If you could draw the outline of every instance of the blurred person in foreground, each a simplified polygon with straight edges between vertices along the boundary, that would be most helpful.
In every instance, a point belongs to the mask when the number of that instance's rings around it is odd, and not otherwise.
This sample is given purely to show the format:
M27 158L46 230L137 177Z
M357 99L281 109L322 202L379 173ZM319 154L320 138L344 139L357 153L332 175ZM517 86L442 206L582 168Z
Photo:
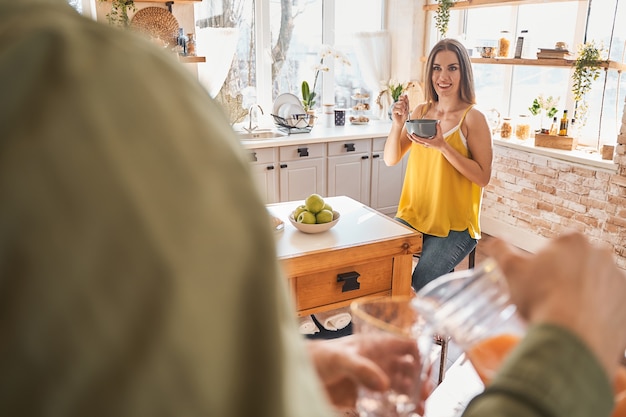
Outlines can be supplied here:
M434 279L451 271L473 250L481 236L480 213L483 189L490 181L492 162L492 143L491 132L484 115L475 106L474 82L471 62L466 49L461 43L453 39L442 39L432 49L426 64L425 87L426 100L413 109L409 108L408 96L404 95L395 103L392 112L392 126L385 143L384 160L387 165L397 165L408 152L406 172L396 216L397 220L423 233L423 247L412 277L413 289L418 291ZM431 138L424 138L408 133L405 124L406 119L431 119L438 120L436 135Z
M304 341L297 329L295 310L277 262L269 216L254 187L247 158L223 111L176 58L129 30L122 30L82 17L63 0L0 0L0 370L0 416L219 416L318 417L331 415L335 407L354 406L357 382L375 389L388 386L384 370L361 355L357 337L330 343ZM413 343L380 347L390 351L389 359L418 352Z
M136 35L82 18L62 0L0 0L0 226L0 416L209 416L326 417L334 414L334 407L353 407L358 384L381 390L389 386L385 371L395 365L394 359L416 354L414 344L383 345L390 360L385 364L371 363L356 337L307 343L298 332L294 309L277 261L269 218L251 179L248 161L221 109L177 61ZM528 318L549 322L551 311L572 316L547 327L538 336L532 330L507 368L538 362L541 366L524 381L530 384L541 377L563 379L552 375L551 343L574 345L572 356L579 365L568 370L568 377L591 378L598 383L572 399L577 415L597 415L609 408L608 381L613 372L610 357L615 354L614 324L623 322L626 307L613 302L625 292L614 265L592 251L580 237L575 244L554 246L556 263L543 256L525 266L501 257L506 271L524 276L531 271L549 281L556 265L566 265L578 279L557 281L560 299L518 287ZM499 380L473 406L489 405L504 415L516 393L505 390L494 396ZM565 311L547 307L580 302L580 297L607 297L602 307L585 302ZM531 359L522 354L538 345L548 354ZM587 340L586 335L609 339L612 349ZM533 407L531 395L526 415L548 415ZM595 327L575 326L593 318ZM588 265L579 254L590 254ZM603 317L611 305L613 317ZM610 283L615 291L603 291Z

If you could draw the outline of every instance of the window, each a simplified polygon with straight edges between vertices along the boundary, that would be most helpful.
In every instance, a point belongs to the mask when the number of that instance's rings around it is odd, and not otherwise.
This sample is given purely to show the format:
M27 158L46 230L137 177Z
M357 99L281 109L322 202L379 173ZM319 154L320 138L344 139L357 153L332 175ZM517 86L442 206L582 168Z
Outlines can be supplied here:
M350 97L357 89L365 90L354 51L353 34L362 31L378 31L382 29L384 0L247 0L231 1L203 0L202 4L196 5L196 17L202 16L200 25L237 28L238 36L235 55L229 73L217 98L229 108L231 120L241 120L250 106L256 103L264 104L265 112L279 94L292 93L301 98L301 82L306 79L312 88L315 81L315 69L320 63L320 55L323 45L329 45L347 57L351 65L346 65L333 58L323 60L330 68L328 72L321 71L315 88L317 95L315 107L319 109L323 100L328 100L339 107L353 106ZM356 9L361 12L365 7L368 11L364 18L363 13L355 14ZM223 7L230 6L228 10Z
M452 10L448 36L462 39L469 49L492 44L500 37L500 31L506 30L515 36L510 36L512 48L521 30L527 30L533 48L553 48L556 42L562 41L567 43L572 54L576 55L577 47L586 41L594 41L608 50L610 45L610 59L619 62L623 61L626 26L612 23L626 20L626 3L618 7L618 0L609 0L613 5L592 3L588 18L587 1L574 1ZM559 117L566 108L571 116L575 115L576 111L571 92L571 69L564 67L474 64L477 99L480 106L485 109L495 108L504 116L515 117L520 114L526 114L534 98L540 95L559 97ZM603 71L587 97L589 108L587 123L582 127L575 125L579 130L579 143L597 148L602 144L615 144L621 121L624 100L626 96L626 82L617 71ZM437 38L433 28L431 39Z

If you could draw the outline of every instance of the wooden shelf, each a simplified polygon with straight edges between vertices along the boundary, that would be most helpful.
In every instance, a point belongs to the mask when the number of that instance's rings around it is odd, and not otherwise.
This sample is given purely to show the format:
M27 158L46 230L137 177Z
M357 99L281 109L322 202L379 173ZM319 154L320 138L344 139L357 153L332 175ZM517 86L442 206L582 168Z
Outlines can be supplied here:
M479 7L498 6L513 6L533 4L539 4L563 2L582 1L587 1L585 0L458 0L460 1L455 1L452 7L454 9L463 9ZM439 6L436 2L431 4L427 4L423 6L424 10L431 11L437 10Z
M202 63L206 62L206 57L198 56L180 56L179 54L178 58L180 63Z
M575 60L565 59L546 59L502 58L479 58L475 57L471 58L471 62L477 64L489 64L512 65L540 66L559 67L573 67L575 64ZM599 67L606 69L616 70L620 72L626 69L626 64L621 63L614 61L602 61Z

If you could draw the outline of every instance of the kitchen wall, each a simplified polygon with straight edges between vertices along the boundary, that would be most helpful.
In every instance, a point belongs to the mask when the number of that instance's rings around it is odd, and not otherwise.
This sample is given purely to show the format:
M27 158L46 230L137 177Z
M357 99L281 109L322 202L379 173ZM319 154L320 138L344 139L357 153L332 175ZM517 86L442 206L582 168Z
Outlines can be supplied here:
M595 242L608 244L614 250L619 267L626 270L626 102L620 133L618 137L614 161L618 166L616 172L578 165L564 161L502 146L495 145L492 182L485 189L482 218L483 231L487 234L505 239L519 247L533 252L542 246L546 240L572 229L582 232Z

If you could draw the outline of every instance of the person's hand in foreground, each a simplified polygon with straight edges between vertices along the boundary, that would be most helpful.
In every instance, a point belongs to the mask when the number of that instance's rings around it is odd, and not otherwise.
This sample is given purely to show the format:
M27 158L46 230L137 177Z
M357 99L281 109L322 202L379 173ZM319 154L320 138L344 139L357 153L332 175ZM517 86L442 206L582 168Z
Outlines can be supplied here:
M319 376L332 404L336 407L342 409L355 409L357 394L359 385L374 391L383 391L389 388L390 384L388 375L400 371L412 376L414 372L420 372L419 354L415 343L408 340L401 340L397 338L351 335L352 336L329 340L310 341L307 347ZM423 412L424 402L433 387L430 378L426 378L422 391L422 400L418 412Z
M519 312L530 324L549 323L564 327L579 337L597 357L612 381L626 347L626 303L623 298L626 293L626 274L616 266L611 250L594 246L581 233L571 233L555 239L535 255L522 253L498 239L485 245L486 252L496 260L507 278L513 303L517 305Z

